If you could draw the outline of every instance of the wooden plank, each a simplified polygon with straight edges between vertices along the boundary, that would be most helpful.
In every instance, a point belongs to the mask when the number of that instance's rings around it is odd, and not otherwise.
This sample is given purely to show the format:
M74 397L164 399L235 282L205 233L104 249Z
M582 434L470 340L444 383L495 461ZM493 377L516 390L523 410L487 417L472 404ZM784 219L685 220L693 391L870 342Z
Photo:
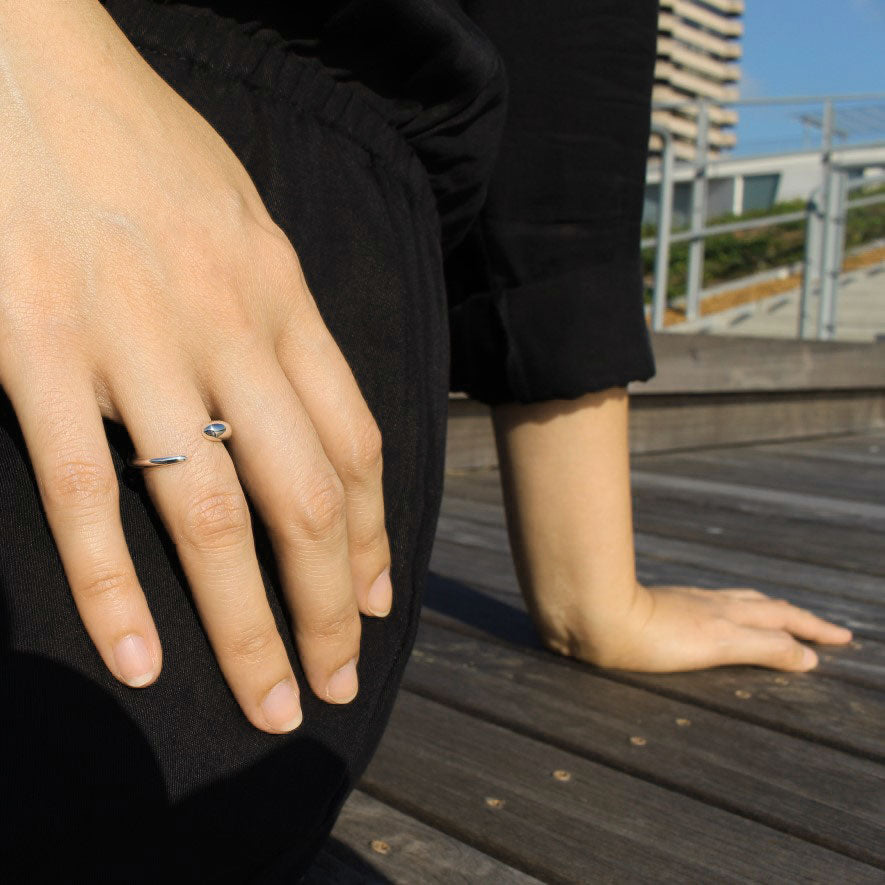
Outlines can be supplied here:
M873 532L881 532L885 527L885 504L790 491L783 488L767 488L749 481L749 472L745 473L745 481L739 483L699 478L686 474L674 474L635 469L630 473L633 489L641 494L646 491L677 494L681 497L699 499L719 498L745 510L774 515L786 514L795 515L814 522L822 522L831 526L868 528Z
M818 651L820 662L810 675L821 682L815 689L793 699L779 683L768 684L778 671L748 666L739 668L716 667L705 681L697 673L653 675L614 670L600 671L608 678L648 687L715 709L724 709L776 728L828 742L832 746L875 757L885 753L882 735L885 721L885 668L882 663L885 653L882 643L865 637L857 637L845 647L807 643ZM447 582L437 574L430 575L425 596L425 606L491 636L537 648L542 647L521 595L513 589L501 589L500 571L489 564L504 557L489 550L467 556L455 549L451 559L458 563L471 562L470 569L485 565L486 586ZM750 706L736 699L735 691L752 691L764 690ZM437 541L430 567L435 570L441 567ZM725 671L738 670L744 681L738 685ZM825 708L820 718L814 715L810 705L816 703ZM812 608L824 616L828 612Z
M464 546L437 538L431 561L435 581L443 576L461 583L448 583L443 591L437 590L431 580L425 599L427 605L469 624L483 627L489 634L536 645L535 631L520 593L512 561L508 555L475 548L465 554ZM820 662L813 672L879 691L885 691L885 625L876 611L871 612L865 606L797 589L756 581L752 586L773 598L783 598L824 618L852 629L854 637L846 647L806 642L817 650ZM687 585L718 589L736 585L731 575L639 558L638 577L647 585Z
M666 474L810 495L821 498L864 502L882 507L885 500L885 458L879 464L847 462L832 460L823 467L819 458L809 458L793 452L790 446L785 444L775 453L758 451L756 447L736 447L677 454L662 454L633 456L632 468L648 473Z
M885 580L879 577L850 572L825 565L798 562L774 556L744 551L715 548L704 543L663 537L648 533L638 532L633 536L637 555L643 559L683 564L698 573L706 572L723 574L729 586L761 584L812 591L834 605L839 604L841 600L856 600L865 603L863 611L868 614L874 611L875 606L885 605ZM738 578L737 585L728 573Z
M539 885L539 881L411 817L355 788L344 804L329 841L304 880L305 885L348 885L360 883L399 883L411 885L416 882L448 884L491 881L505 885Z
M439 701L569 751L631 773L870 863L885 866L885 767L813 743L601 678L593 669L551 654L524 651L511 645L460 634L423 619L404 679L404 686ZM644 742L640 753L631 738L639 736Z
M794 440L789 443L790 449L808 457L817 457L879 465L885 462L885 429L875 428L867 432L821 437L804 440ZM780 449L781 443L753 445L759 451L776 451Z
M881 882L880 869L611 768L404 690L398 696L386 733L361 782L361 788L467 843L549 883L735 881ZM568 780L555 777L556 771L568 772Z
M885 558L882 554L882 533L864 529L862 524L836 524L828 517L826 521L816 518L812 510L794 511L758 501L747 502L713 495L701 495L690 489L651 489L646 487L633 494L634 525L640 531L686 540L703 540L713 547L753 552L885 577Z
M833 566L846 564L827 561L816 563L797 562L780 556L779 548L770 553L707 545L725 531L722 525L700 525L697 518L689 518L690 533L682 530L677 538L671 532L657 537L653 531L638 531L635 536L637 551L655 549L660 555L673 556L667 549L682 550L689 561L697 561L698 557L716 567L726 562L733 564L737 573L764 579L776 576L780 580L879 603L885 603L885 582L881 577L859 573L848 577L842 569ZM443 517L451 517L491 525L504 526L503 500L497 471L479 471L470 476L447 476L441 513ZM818 525L809 525L799 519L800 535L794 541L793 548L800 544L799 553L810 548L817 550ZM881 553L881 538L866 531L862 525L862 535L871 546L862 553L868 559L885 563L885 557ZM639 492L634 505L647 522L657 515L651 511L654 500L650 495ZM730 524L733 530L747 522L749 515L745 503L738 501L736 505L740 509L730 515ZM669 512L664 503L661 518L666 524ZM677 513L685 513L684 501ZM707 503L703 496L698 508ZM813 532L815 544L808 541ZM770 538L767 547L771 548L773 542ZM689 493L689 511L692 498Z
M648 689L671 698L698 705L867 758L885 760L885 695L881 687L885 678L880 667L865 658L872 642L866 639L848 646L816 646L822 657L819 666L805 675L752 666L725 666L685 673L655 674L593 668L601 677ZM444 593L428 592L426 608L434 607L434 598L447 600L426 613L432 619L438 611L450 617L447 625L467 633L541 649L542 645L529 617L518 598L496 599L473 588L465 588L470 604L459 607L448 602L456 596L451 585L445 586ZM849 682L841 677L854 657L866 661L865 676L855 676ZM843 661L841 667L834 667L832 660L824 661L822 656ZM882 658L882 648L878 648L877 657ZM591 666L578 661L578 667Z
M606 671L606 676L631 685L642 687L755 723L796 735L848 752L885 763L885 697L882 692L826 676L818 668L805 679L791 678L782 673L778 683L774 671L748 667L718 667L704 672L704 679L696 673L649 674L614 670Z
M640 532L634 535L634 543L639 563L652 571L663 567L663 563L683 564L693 577L684 579L688 583L701 579L707 574L714 574L722 586L757 586L762 592L780 594L795 590L807 595L809 605L841 606L841 600L859 600L874 607L885 605L885 580L879 577L738 550L725 550L701 543ZM437 527L437 538L471 547L484 547L510 553L501 510L500 522L475 521L468 515L473 508L448 498L443 504ZM855 607L855 614L867 619L874 609ZM873 625L877 631L881 614L875 617ZM494 568L502 568L499 560Z
M771 581L735 579L735 575L693 562L691 556L681 563L647 557L641 553L637 558L637 576L646 585L684 585L722 589L732 586L752 586L774 599L783 598L828 620L849 627L855 634L849 649L861 654L848 654L845 647L808 643L818 650L820 664L814 671L876 689L885 690L885 626L879 610L856 602ZM453 520L441 515L430 568L439 575L466 582L525 612L511 556L500 549L506 541L506 530L495 526L471 525L463 519ZM463 620L469 623L471 618L496 619L503 625L502 614L468 591L471 598L461 606ZM452 603L460 596L449 588L445 600ZM524 636L531 629L520 623L520 634ZM431 594L427 601L433 606Z

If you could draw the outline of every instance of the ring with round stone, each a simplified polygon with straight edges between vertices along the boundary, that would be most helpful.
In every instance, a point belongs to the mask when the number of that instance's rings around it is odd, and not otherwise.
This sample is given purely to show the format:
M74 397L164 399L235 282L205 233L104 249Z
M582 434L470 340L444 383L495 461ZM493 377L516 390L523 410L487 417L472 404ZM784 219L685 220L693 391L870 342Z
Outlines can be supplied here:
M155 467L187 460L187 455L179 454L149 458L139 458L134 456L129 458L127 464L132 467ZM221 441L228 438L232 435L232 428L228 422L220 421L213 421L203 427L202 433L205 438L215 441Z

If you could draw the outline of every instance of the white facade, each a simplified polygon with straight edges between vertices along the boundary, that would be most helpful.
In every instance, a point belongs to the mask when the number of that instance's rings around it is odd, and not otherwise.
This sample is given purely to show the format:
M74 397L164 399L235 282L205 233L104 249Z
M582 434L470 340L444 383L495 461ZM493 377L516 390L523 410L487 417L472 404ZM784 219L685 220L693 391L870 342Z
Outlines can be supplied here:
M750 210L770 208L773 204L798 199L808 199L822 181L822 157L819 151L733 159L714 159L709 162L707 219L730 213L738 215ZM851 176L869 176L885 174L885 146L868 147L834 149L832 156L834 164L849 168ZM690 188L695 172L689 164L679 164L674 170L674 227L687 224ZM658 163L648 169L643 223L656 224L660 173Z

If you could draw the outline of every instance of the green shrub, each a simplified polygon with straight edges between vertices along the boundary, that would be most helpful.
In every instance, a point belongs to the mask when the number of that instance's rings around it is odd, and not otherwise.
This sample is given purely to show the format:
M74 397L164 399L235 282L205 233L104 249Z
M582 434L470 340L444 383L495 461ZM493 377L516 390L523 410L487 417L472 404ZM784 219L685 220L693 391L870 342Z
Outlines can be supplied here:
M703 286L708 287L803 260L805 241L805 221L793 221L775 226L752 229L709 237L705 243ZM885 203L848 210L846 249L850 249L885 236ZM683 242L671 245L669 265L668 299L686 294L689 244ZM710 226L767 216L792 213L804 209L806 201L799 199L777 204L770 209L749 211L738 217L730 213L710 220ZM652 294L655 250L652 246L642 251L646 288L646 300L650 300ZM656 228L652 225L643 225L642 238L655 236ZM863 195L885 192L885 186L863 190ZM852 198L860 196L860 192L854 191Z

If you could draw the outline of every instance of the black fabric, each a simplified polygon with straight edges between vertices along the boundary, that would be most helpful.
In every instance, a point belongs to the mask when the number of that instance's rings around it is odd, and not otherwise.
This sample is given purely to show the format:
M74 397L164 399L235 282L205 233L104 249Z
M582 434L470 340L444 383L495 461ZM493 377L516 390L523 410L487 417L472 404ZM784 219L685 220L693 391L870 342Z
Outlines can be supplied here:
M164 668L156 684L129 690L107 671L79 619L45 516L21 431L6 394L0 395L0 732L0 791L5 812L0 845L0 879L33 882L294 882L322 846L346 797L363 772L385 728L415 636L442 489L449 370L440 220L426 171L406 141L352 89L280 46L274 34L244 34L207 10L173 9L122 0L108 0L105 5L151 65L221 133L244 163L273 216L297 248L313 296L353 371L383 435L385 517L392 548L393 611L385 618L362 617L358 696L349 705L331 705L313 696L295 651L274 556L258 510L251 508L257 551L269 598L301 688L304 722L288 736L263 733L245 718L227 686L198 618L174 548L144 486L142 472L123 467L133 443L122 425L104 421L119 482L123 530L164 647Z
M656 369L644 312L640 238L657 28L656 0L465 0L466 10L497 47L509 80L506 123L486 201L477 220L446 263L452 345L452 387L487 403L575 398L586 393L653 377Z
M320 58L336 79L353 85L401 131L426 167L441 211L449 311L451 366L450 388L489 404L513 401L526 403L565 398L653 377L656 367L645 318L639 245L657 31L658 0L217 0L195 0L246 25L274 27L299 54Z
M156 685L131 691L109 675L80 622L42 507L26 449L9 400L0 395L0 704L3 710L2 795L8 814L1 849L6 872L27 869L29 881L108 881L293 882L311 863L381 739L414 641L442 490L448 389L464 390L487 402L568 397L650 375L654 366L641 313L638 233L656 4L639 0L475 0L367 0L363 2L178 4L139 0L103 0L105 6L150 64L219 131L248 169L271 214L290 237L325 320L352 369L383 434L385 507L393 558L394 607L387 619L363 618L358 695L349 705L330 705L312 696L295 653L272 551L258 512L251 514L268 595L302 689L304 724L289 736L263 734L246 720L228 689L197 617L174 549L138 474L122 466L133 445L124 427L105 421L120 486L121 514L130 551L164 644L164 670Z

